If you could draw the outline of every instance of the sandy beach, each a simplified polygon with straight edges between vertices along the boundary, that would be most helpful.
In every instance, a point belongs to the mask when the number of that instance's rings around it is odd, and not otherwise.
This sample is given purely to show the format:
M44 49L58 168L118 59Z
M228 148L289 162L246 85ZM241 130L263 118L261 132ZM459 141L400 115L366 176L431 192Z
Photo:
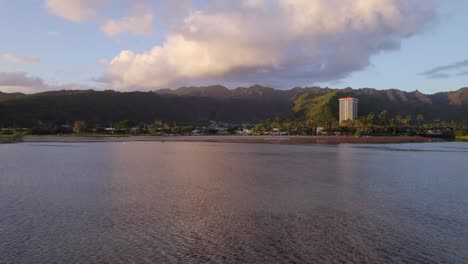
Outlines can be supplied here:
M26 136L21 139L22 142L63 142L67 143L78 142L128 142L149 141L172 142L206 142L229 143L286 144L374 144L397 143L410 143L437 142L443 141L441 139L420 137L364 137L342 136L167 136L163 137L159 136L117 136L113 137L109 136Z

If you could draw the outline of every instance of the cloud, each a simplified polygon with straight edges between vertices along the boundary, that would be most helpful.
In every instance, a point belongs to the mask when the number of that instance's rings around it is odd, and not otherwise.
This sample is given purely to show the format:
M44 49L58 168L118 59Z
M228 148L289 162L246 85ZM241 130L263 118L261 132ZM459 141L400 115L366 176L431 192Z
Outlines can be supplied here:
M43 79L36 77L29 76L26 72L18 71L10 71L6 72L0 72L0 92L16 92L29 93L33 93L50 90L54 90L55 86L51 86L46 83Z
M108 0L45 0L45 5L49 12L55 15L66 19L70 21L76 22L80 22L97 16L96 9L108 2Z
M429 78L437 79L438 78L448 78L452 77L452 75L445 72L451 72L459 70L468 67L468 60L462 60L464 61L460 61L449 64L444 65L435 67L421 74ZM467 72L462 72L456 75L460 76L462 76Z
M56 90L66 90L89 89L95 89L97 88L80 84L73 83L59 84L49 83L43 80L42 78L29 76L26 72L20 71L9 71L5 72L0 72L0 92L14 92L33 93Z
M456 75L459 76L468 76L468 71L462 71L464 72L460 72Z
M114 37L120 34L126 33L134 35L150 35L154 34L153 26L154 16L143 7L133 8L131 15L124 17L119 20L109 20L100 28L107 36Z
M123 51L105 64L106 72L102 80L107 80L113 87L123 89L152 89L202 81L241 82L256 82L293 85L338 80L367 67L372 56L383 51L398 49L402 40L423 31L435 17L436 1L404 0L346 0L342 1L318 0L246 0L240 1L210 0L204 9L193 9L177 20L181 21L172 26L163 43L141 53L129 50Z
M427 76L427 77L431 79L447 79L452 77L452 75L451 74L441 73L434 73Z
M38 86L40 87L46 84L44 82L42 79L28 76L27 73L23 72L0 72L0 87L5 86L14 86L18 87L29 86Z
M41 62L40 58L35 57L21 56L10 54L9 54L6 53L1 56L4 60L14 63L25 63L38 64Z

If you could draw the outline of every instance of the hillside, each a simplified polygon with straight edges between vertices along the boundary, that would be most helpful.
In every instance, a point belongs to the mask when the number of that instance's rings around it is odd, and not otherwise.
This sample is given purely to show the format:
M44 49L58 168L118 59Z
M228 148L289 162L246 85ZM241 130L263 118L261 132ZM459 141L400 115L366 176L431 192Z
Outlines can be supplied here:
M158 118L172 122L192 123L216 120L238 123L249 122L256 122L279 115L289 108L290 102L288 98L280 98L249 96L219 98L213 95L207 96L183 96L168 94L160 94L152 92L135 92L123 93L112 91L59 91L10 97L2 96L4 100L0 99L0 127L19 126L30 127L40 122L58 124L70 123L76 120L83 120L95 124L104 124L113 123L126 119L144 122L151 122Z
M322 95L318 95L314 93L306 93L299 97L294 103L292 110L296 119L310 119L314 120L319 123L336 121L338 114L338 101L339 97L337 92L328 92Z
M338 102L338 98L350 96L359 99L359 115L366 115L372 112L377 114L386 109L392 115L400 114L405 116L410 115L415 116L422 113L427 120L431 120L438 118L445 120L468 120L468 88L463 88L454 92L449 92L439 93L432 95L426 95L416 91L410 93L394 89L390 90L361 89L355 90L349 88L340 90L325 90L310 92L306 90L304 94L296 100L292 109L296 119L303 119L307 117L317 120L328 120L337 118L339 109Z
M19 98L26 96L25 94L19 93L6 93L0 92L0 102L3 101Z
M468 88L463 88L457 91L426 95L417 91L408 93L400 90L352 89L334 89L313 87L309 88L296 88L283 91L257 85L251 87L230 90L222 86L196 87L185 87L174 90L163 90L152 92L145 92L85 91L56 91L28 95L16 93L14 94L0 93L0 127L17 126L33 126L39 121L51 124L71 123L75 120L83 120L95 124L103 124L114 123L124 119L143 122L151 122L156 119L162 119L169 122L192 123L214 120L236 123L252 123L279 116L286 116L304 120L308 116L318 120L338 118L338 97L351 96L359 99L359 115L366 115L371 112L378 113L385 109L392 114L412 115L423 114L427 120L438 118L449 120L468 120Z

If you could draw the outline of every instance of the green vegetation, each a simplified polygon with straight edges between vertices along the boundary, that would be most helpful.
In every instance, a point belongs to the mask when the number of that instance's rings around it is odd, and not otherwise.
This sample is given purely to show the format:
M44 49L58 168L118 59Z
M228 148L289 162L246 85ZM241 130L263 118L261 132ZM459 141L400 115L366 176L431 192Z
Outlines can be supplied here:
M73 132L77 134L81 134L87 132L87 126L85 122L83 121L75 121L74 124L73 128Z
M331 92L324 95L318 96L311 94L307 93L300 97L296 100L292 109L298 118L304 120L304 119L309 120L310 124L314 123L316 124L320 124L328 128L330 128L337 119L337 113L338 103L337 105L338 96L336 92Z
M253 96L235 97L223 99L207 97L168 95L151 92L137 92L123 93L111 91L60 91L11 97L0 97L0 128L27 128L36 126L39 120L51 126L67 124L72 124L76 120L83 120L91 127L102 125L116 124L123 120L131 120L137 123L150 123L155 119L162 119L170 123L174 122L195 125L215 120L232 123L255 122L273 117L277 114L287 111L290 106L289 97L273 98L265 98Z
M455 133L455 138L458 140L464 141L468 141L468 128L465 127L465 128L461 130L457 130Z
M425 121L425 116L419 113L414 116L410 114L404 115L397 113L392 115L389 110L383 110L379 112L367 112L366 109L377 107L369 104L364 96L364 102L363 106L359 105L360 112L366 112L366 114L360 116L354 120L349 120L340 126L338 120L339 111L338 98L351 95L348 93L330 92L323 95L319 95L311 93L307 93L299 97L295 101L291 112L283 118L277 118L277 122L273 122L269 120L259 123L255 126L254 132L258 134L279 134L286 132L291 135L315 135L318 133L324 135L332 134L362 136L368 135L377 136L397 136L402 135L413 136L417 135L422 136L426 136L450 138L461 138L465 135L463 131L468 127L468 120L450 121L443 121L439 118L435 118L431 121Z
M175 90L164 90L153 92L137 92L123 93L112 91L58 91L27 95L19 93L12 94L0 93L0 134L11 136L52 134L99 135L189 135L196 129L197 133L212 134L221 133L218 129L209 125L210 120L238 125L227 125L221 132L225 134L236 134L242 127L253 128L254 133L267 134L313 135L317 134L374 135L407 135L450 134L459 138L465 136L466 122L468 118L468 88L463 88L457 91L426 95L416 91L410 93L397 90L347 89L296 88L291 90L284 91L258 86L229 90L221 86L179 88ZM359 118L342 126L338 126L338 98L352 96L359 100ZM460 131L456 136L453 131Z
M386 114L386 109L379 114L380 118L376 119L374 113L356 118L358 119L345 121L341 126L337 121L331 121L328 119L316 119L308 118L304 120L294 120L284 119L279 123L269 120L256 124L253 130L257 134L265 135L266 134L279 134L286 133L290 135L315 135L319 134L324 135L373 136L422 136L439 137L451 139L455 138L462 139L467 139L468 135L468 122L464 121L454 122L436 121L431 123L413 122L413 117L409 115L404 117L398 114L387 119Z

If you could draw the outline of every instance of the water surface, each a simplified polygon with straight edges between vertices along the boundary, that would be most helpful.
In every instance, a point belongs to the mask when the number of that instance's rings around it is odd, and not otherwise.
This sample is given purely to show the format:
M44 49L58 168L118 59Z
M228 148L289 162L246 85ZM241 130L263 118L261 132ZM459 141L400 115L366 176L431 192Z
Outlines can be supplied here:
M434 143L430 144L307 146L247 144L134 142L130 143L73 143L69 144L31 143L0 145L0 263L88 263L97 262L126 263L202 263L206 262L295 263L468 263L468 143Z

